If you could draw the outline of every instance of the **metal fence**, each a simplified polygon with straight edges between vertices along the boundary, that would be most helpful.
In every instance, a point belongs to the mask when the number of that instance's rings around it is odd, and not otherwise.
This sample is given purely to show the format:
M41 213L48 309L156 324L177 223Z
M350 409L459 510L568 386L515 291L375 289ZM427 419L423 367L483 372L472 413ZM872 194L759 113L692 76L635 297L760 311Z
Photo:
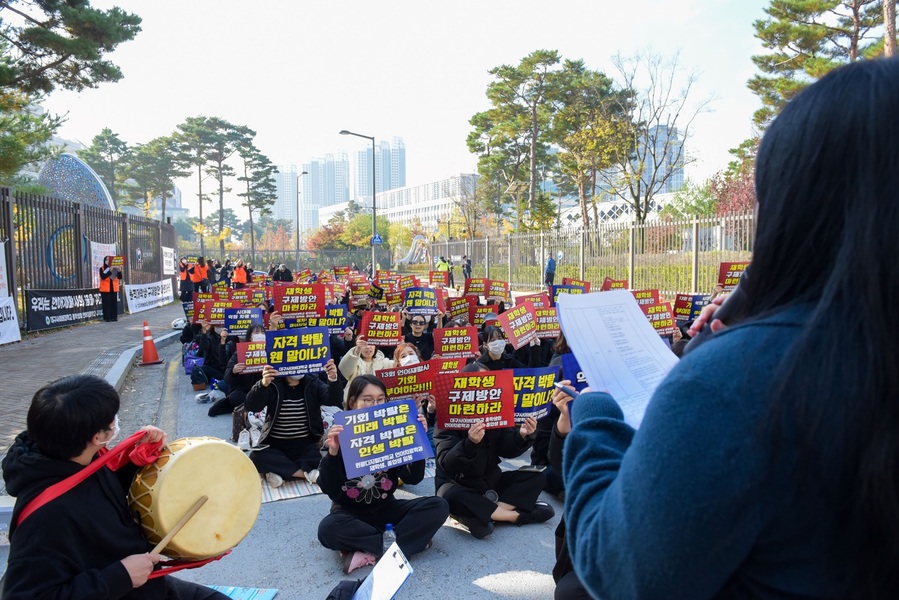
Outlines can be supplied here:
M261 250L257 248L254 262L250 257L250 251L226 250L226 256L220 257L218 248L211 249L206 246L206 258L217 259L223 263L225 259L231 259L233 264L240 257L257 270L267 270L271 264L283 264L293 271L299 265L300 270L308 268L314 271L318 271L336 266L348 266L357 265L360 271L371 262L372 255L370 247L362 248L335 249L311 251L301 249L298 257L296 249L270 250ZM382 244L376 250L376 260L386 270L391 264L391 247ZM179 256L200 256L200 243L187 243L180 241L178 248Z
M177 237L174 227L162 222L62 200L53 197L25 194L10 188L0 188L0 241L6 241L7 270L10 280L10 289L17 294L19 311L24 308L24 290L29 289L83 289L92 287L91 242L116 245L116 254L127 256L123 277L126 284L152 283L170 277L177 290L177 276L164 276L162 247L177 248Z

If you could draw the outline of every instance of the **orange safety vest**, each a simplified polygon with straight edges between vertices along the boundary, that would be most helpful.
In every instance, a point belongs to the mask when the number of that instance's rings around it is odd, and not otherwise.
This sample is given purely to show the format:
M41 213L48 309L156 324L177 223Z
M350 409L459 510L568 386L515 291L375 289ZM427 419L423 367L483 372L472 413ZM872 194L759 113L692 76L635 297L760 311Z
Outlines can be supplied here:
M208 266L200 266L199 264L195 264L193 268L194 268L194 273L190 275L191 281L195 283L199 283L203 281L202 280L207 278L208 272Z
M100 279L99 288L99 292L113 292L118 293L120 288L118 278L111 272L109 277ZM109 289L111 285L112 289Z
M185 264L180 264L179 266L180 276L180 280L182 281L186 280L188 275L187 271L189 267Z
M240 266L235 268L233 273L232 280L234 283L238 283L247 284L247 272L245 266Z

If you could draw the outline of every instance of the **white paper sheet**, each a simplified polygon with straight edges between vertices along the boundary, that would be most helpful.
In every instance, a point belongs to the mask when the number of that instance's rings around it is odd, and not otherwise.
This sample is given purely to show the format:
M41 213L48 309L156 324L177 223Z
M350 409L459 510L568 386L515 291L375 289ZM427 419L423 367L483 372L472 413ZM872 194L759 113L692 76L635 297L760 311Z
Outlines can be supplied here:
M581 366L591 390L609 392L621 406L627 423L636 428L640 425L647 405L655 389L678 360L648 321L631 293L625 289L605 292L576 295L561 294L557 302L560 323L567 342Z
M353 600L391 600L411 575L413 571L412 567L395 541L378 561L371 572L354 594Z

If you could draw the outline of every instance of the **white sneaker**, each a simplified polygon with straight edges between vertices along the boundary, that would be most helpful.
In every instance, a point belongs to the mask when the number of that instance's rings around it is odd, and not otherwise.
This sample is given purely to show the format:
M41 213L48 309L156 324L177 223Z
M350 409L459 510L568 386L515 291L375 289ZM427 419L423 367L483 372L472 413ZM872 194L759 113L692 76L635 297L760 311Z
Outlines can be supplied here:
M319 477L320 473L318 469L313 469L306 472L305 475L305 479L311 484L316 484Z
M241 450L247 450L247 451L251 449L250 442L250 434L248 430L245 429L240 432L238 440L237 445Z
M283 483L283 478L277 474L269 472L265 474L265 478L270 487L276 488L280 487Z

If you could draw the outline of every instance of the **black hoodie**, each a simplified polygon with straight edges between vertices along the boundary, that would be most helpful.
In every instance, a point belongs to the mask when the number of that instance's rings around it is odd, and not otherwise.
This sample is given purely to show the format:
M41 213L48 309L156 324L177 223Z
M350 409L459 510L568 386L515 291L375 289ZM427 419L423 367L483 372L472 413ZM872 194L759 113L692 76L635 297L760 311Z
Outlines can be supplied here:
M164 599L166 591L164 578L151 580L139 588L133 589L130 577L121 560L130 555L148 552L150 547L138 523L128 509L124 487L120 478L128 482L136 470L127 466L115 473L105 466L68 492L51 501L33 513L16 528L14 524L24 506L47 487L75 473L84 467L72 461L47 458L24 432L19 434L2 463L3 475L9 493L17 498L10 530L11 542L7 570L0 586L0 600L51 598L59 600L90 599Z

